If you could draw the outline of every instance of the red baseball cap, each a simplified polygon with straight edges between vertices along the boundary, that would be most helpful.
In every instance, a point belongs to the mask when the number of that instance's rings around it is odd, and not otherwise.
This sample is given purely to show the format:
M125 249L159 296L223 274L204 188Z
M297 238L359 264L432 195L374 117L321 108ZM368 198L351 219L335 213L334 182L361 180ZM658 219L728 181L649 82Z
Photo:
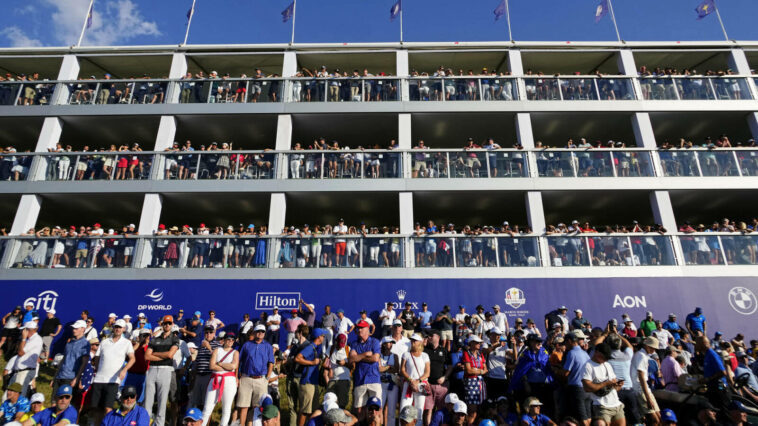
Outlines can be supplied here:
M102 226L98 223L96 223L95 222L94 227L100 227Z
M294 313L298 313L298 310L297 309L293 309L292 308L291 313L296 314Z
M200 227L205 227L205 225L206 224L202 223L201 222Z
M159 224L158 228L161 229L165 229L165 225L163 224Z
M369 327L369 323L363 320L356 322L356 327L360 328Z

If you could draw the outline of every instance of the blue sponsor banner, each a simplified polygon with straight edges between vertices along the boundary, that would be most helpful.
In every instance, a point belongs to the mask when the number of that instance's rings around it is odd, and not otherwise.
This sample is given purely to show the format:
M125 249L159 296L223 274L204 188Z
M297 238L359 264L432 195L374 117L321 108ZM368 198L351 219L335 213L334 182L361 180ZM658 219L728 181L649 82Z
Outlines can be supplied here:
M393 302L398 309L409 301L415 310L420 310L424 301L435 314L447 303L454 314L460 304L466 305L470 313L480 303L488 310L497 303L508 316L511 325L516 318L533 318L540 328L544 328L544 314L562 305L568 306L570 318L572 309L580 308L593 325L603 327L611 317L619 319L623 313L629 314L638 324L644 317L646 311L652 311L656 318L665 320L669 313L675 313L683 327L686 315L698 305L703 308L708 320L708 335L720 330L730 338L739 331L744 332L747 339L757 338L755 325L758 318L758 277L721 277L699 278L674 277L668 278L465 279L257 280L159 280L3 281L2 314L30 300L40 312L54 308L63 322L68 323L79 318L81 310L86 309L96 318L96 325L101 326L110 311L121 317L127 313L134 318L143 311L151 322L156 322L164 314L175 314L181 308L189 315L199 309L205 319L210 308L216 310L218 317L231 326L239 323L244 312L256 318L262 310L269 312L275 305L282 310L283 318L289 317L288 311L297 307L300 299L313 304L319 319L326 303L335 311L341 307L354 322L364 308L375 321L385 302Z

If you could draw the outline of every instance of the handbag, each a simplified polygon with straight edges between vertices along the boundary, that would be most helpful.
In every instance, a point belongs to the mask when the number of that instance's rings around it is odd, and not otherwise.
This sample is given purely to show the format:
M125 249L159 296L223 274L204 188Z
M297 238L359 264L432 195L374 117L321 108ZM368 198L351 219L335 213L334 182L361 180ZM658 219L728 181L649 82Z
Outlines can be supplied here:
M423 380L425 381L420 381L418 388L419 393L425 396L431 396L431 388L428 380ZM414 365L415 370L420 378L423 374L419 370L415 362L415 358L409 351L409 355Z

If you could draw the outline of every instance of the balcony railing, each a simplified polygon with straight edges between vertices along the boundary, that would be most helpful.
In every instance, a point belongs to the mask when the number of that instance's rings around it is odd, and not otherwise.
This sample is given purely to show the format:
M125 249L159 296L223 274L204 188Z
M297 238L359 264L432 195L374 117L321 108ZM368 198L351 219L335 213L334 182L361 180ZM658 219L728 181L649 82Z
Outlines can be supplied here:
M302 235L282 236L256 235L188 235L120 236L116 235L61 237L42 237L28 236L0 237L0 259L6 259L5 267L16 269L55 268L379 268L429 267L470 268L538 267L542 265L542 250L548 258L543 262L551 267L657 266L696 265L713 266L758 265L758 234L722 233L706 233L663 235L657 233L552 235L506 235L485 233L479 234L441 234L418 236L395 234ZM683 258L676 256L675 243L681 245Z
M45 80L40 81L6 81L0 82L0 106L14 106L48 105L52 103L52 98L57 82Z
M274 103L283 101L284 85L284 79L280 78L218 78L214 79L182 79L178 81L180 94L178 103Z
M122 151L23 153L0 154L0 181L109 181L132 180L213 180L435 178L528 178L535 167L537 176L546 178L695 177L758 177L758 148L703 148L650 150L639 148L574 148L540 148L536 149L424 149L364 150L360 149L318 150L228 150L198 151ZM660 167L653 165L659 161Z
M62 83L68 90L68 97L67 104L72 105L87 105L126 104L161 104L167 102L167 92L172 80L164 79L145 79L112 80L86 80Z
M289 95L287 102L367 102L396 101L400 100L400 79L396 77L371 77L312 78L294 78L288 79Z
M648 100L735 100L752 99L747 78L743 77L731 76L644 76L639 78L643 99Z
M472 76L426 77L428 76L411 77L406 80L408 87L410 101L507 101L518 100L518 79L510 76Z
M576 100L636 100L633 87L633 78L624 76L603 77L593 76L557 76L553 77L541 76L537 77L527 76L524 79L527 100L553 100L557 101Z

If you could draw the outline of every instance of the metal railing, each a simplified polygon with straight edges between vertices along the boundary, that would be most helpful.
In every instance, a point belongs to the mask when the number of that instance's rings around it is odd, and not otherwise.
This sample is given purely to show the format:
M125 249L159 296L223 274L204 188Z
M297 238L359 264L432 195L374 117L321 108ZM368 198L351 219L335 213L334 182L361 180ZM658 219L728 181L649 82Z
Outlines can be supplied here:
M646 233L644 234L617 234L547 235L546 239L549 255L550 265L555 267L578 266L636 266L673 265L677 264L673 249L672 236Z
M159 179L170 180L198 180L211 179L226 180L273 179L276 175L278 154L273 151L249 150L213 150L211 151L183 151L158 153L156 157L161 171Z
M288 93L287 102L369 102L396 101L400 100L401 88L400 79L396 77L386 77L373 76L369 77L322 77L312 78L304 77L287 79Z
M691 148L687 149L662 149L658 151L662 169L663 176L693 176L698 177L707 176L711 177L726 176L758 176L758 149L750 148L717 148L713 149L703 148Z
M729 75L730 76L640 76L639 80L644 100L729 100L752 99L748 81L746 77Z
M587 149L583 148L569 149L558 149L550 148L531 151L536 157L538 176L543 177L648 177L655 176L655 170L653 164L652 151L648 150L633 148L612 149L600 148Z
M179 90L179 103L275 103L283 101L285 79L279 78L225 78L191 79L181 79L177 81Z
M414 76L406 79L410 101L507 101L518 100L518 79L510 76L471 76L448 76L444 77Z
M13 106L48 105L52 103L52 97L56 86L56 82L47 80L40 80L38 81L4 81L0 82L0 106Z
M418 267L515 267L521 266L530 267L540 266L539 238L535 235L527 235L507 236L489 233L473 235L440 233L440 234L411 237L411 244L413 248L413 266Z
M15 240L10 240L6 245L11 248L10 241L16 241L15 252L10 262L10 268L132 268L138 238L134 236L106 235L101 236L53 237L15 237Z
M758 234L746 233L748 234L709 232L704 233L680 234L678 238L681 242L685 265L758 265Z
M405 151L410 158L413 178L487 178L510 177L528 177L527 153L523 150L513 149L500 149L496 150L478 149L414 149Z
M167 102L167 93L172 80L166 79L156 79L142 78L140 79L124 79L82 80L71 82L61 82L68 90L68 98L66 103L70 105L82 105L131 104L162 104Z
M34 153L35 160L32 164L31 180L40 181L79 181L102 180L106 181L121 180L149 180L154 158L153 154L140 151L96 151L94 152L62 152Z
M276 249L273 267L286 268L350 268L403 267L405 258L404 253L405 237L399 234L373 234L315 235L281 236L275 239Z
M622 76L602 77L590 75L586 76L527 76L523 77L527 100L632 100L636 99L633 83L633 77Z
M7 181L24 181L28 178L35 156L32 152L22 152L20 153L14 153L0 154L0 182Z
M276 151L284 154L284 160L287 165L289 179L363 179L386 178L400 178L403 173L403 153L395 150L344 150L302 150Z

